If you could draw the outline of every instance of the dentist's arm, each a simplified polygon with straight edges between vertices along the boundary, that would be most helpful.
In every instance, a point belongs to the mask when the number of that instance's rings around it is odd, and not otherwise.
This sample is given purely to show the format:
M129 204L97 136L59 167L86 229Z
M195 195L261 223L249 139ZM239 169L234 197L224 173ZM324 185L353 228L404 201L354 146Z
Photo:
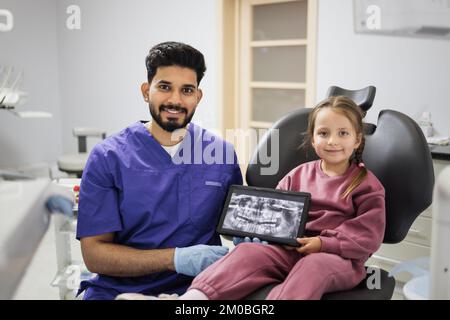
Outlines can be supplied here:
M119 277L131 277L147 275L152 273L164 271L175 271L174 260L174 256L175 248L162 249L142 250L133 248L126 246L113 243L114 233L109 233L101 235L89 237L85 237L81 239L81 248L84 261L89 271L100 274Z
M82 254L87 268L92 272L111 276L122 277L134 277L146 275L157 272L168 271L175 271L178 273L190 276L195 276L207 267L228 253L228 248L221 246L197 245L181 248L154 249L142 250L133 248L126 246L113 243L114 233L110 233L102 235L82 238L81 243Z

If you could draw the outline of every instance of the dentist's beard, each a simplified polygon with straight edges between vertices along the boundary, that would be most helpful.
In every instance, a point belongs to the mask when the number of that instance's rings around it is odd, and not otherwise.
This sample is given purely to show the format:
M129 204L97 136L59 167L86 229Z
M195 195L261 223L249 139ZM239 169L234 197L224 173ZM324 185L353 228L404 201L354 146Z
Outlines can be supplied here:
M150 113L154 121L164 130L168 132L174 132L175 130L185 128L191 121L195 113L195 108L189 116L187 109L182 107L178 105L161 105L159 108L159 112L157 115L155 106L149 101L149 107ZM169 108L182 111L186 115L184 120L180 125L176 119L172 120L164 121L161 116L161 112Z

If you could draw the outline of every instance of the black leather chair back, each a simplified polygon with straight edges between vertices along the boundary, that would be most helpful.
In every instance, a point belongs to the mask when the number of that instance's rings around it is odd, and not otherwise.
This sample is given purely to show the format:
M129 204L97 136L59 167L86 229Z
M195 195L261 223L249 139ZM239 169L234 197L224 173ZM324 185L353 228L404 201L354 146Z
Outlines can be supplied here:
M384 239L384 243L398 243L405 238L412 224L419 214L423 212L432 202L432 196L434 184L434 174L431 153L425 138L421 130L414 120L399 112L391 110L382 110L379 115L377 128L374 133L366 136L366 143L363 155L363 159L366 165L382 183L386 191L386 227Z

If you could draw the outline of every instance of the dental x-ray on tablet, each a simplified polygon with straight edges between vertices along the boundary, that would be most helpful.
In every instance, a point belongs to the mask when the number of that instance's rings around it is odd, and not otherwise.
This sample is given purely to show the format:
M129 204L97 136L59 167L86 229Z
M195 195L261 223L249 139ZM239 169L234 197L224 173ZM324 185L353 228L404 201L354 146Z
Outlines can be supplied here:
M255 237L270 242L295 246L300 246L295 239L303 236L304 231L309 209L310 197L309 193L286 191L264 188L233 185L229 190L217 229L219 234L241 237Z

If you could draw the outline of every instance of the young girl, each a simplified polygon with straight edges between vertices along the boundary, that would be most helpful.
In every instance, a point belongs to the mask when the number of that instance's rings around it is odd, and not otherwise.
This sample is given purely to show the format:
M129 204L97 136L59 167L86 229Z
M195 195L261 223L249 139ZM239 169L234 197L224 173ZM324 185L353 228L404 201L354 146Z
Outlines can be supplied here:
M364 140L362 119L363 115L359 107L350 99L340 96L327 99L314 108L310 114L307 135L320 160L305 163L292 170L279 182L277 189L308 192L312 195L309 217L306 227L307 238L296 239L301 246L297 248L275 245L266 245L251 243L241 243L229 254L206 269L196 277L187 292L179 298L189 300L212 299L242 299L259 288L272 283L277 283L266 299L320 299L324 293L351 289L366 277L364 265L370 255L378 249L383 240L385 225L385 199L384 188L375 176L365 168L362 159Z

